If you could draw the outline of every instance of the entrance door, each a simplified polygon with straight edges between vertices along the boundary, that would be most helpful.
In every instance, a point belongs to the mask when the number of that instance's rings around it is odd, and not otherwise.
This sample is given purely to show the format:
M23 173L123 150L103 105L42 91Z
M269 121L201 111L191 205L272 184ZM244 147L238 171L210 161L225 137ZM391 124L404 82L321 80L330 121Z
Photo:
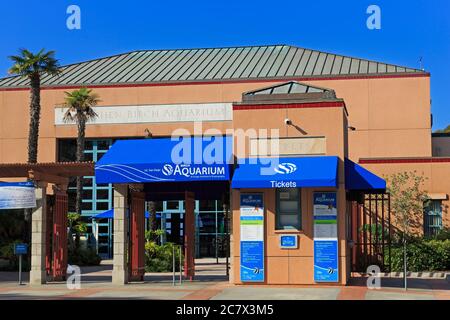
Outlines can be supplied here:
M165 201L163 207L163 211L161 215L162 219L161 220L162 228L165 232L164 237L164 242L170 242L179 245L184 246L184 210L183 201L177 201L172 200L170 201Z
M224 216L222 201L218 200L202 200L197 201L198 205L196 224L196 258L216 258L225 257L224 243L225 239Z

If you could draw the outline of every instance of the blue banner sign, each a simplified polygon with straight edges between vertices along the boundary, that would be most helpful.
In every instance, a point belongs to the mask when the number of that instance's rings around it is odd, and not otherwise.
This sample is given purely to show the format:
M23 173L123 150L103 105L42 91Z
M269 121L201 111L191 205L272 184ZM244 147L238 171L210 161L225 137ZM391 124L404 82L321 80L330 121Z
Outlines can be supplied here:
M280 235L280 248L285 249L294 249L298 248L298 236L296 235Z
M35 189L33 182L17 182L13 183L5 182L0 182L0 210L5 209L17 209L32 208L36 207Z
M339 277L338 274L338 240L314 240L314 282L338 282Z
M242 282L264 282L264 206L262 194L241 194L240 203L240 278Z
M15 256L16 255L23 255L27 254L28 250L28 245L24 243L16 243L14 249Z

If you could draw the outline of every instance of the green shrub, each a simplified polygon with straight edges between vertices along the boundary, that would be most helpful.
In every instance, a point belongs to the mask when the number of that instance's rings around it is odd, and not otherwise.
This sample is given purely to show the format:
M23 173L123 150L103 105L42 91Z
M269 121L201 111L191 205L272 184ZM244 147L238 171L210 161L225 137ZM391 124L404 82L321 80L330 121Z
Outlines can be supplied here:
M421 239L407 244L407 269L412 272L433 271L445 271L450 270L450 240L441 241L435 240L427 240ZM396 246L391 248L391 270L395 272L403 272L403 246ZM389 261L389 253L386 252L385 258Z
M166 231L159 229L155 230L151 230L145 231L145 241L148 242L157 242L160 236L166 233L164 232Z
M145 266L146 272L171 272L173 269L173 249L175 245L175 265L176 271L180 271L179 270L180 248L172 243L168 243L160 245L153 241L147 241L145 245ZM183 254L181 254L182 264L184 259Z
M444 228L436 235L435 239L438 240L444 241L445 240L450 240L450 228Z
M100 256L98 255L94 249L88 248L88 249L81 247L77 249L73 249L69 247L68 252L68 263L71 264L81 266L96 266L100 264L101 260Z

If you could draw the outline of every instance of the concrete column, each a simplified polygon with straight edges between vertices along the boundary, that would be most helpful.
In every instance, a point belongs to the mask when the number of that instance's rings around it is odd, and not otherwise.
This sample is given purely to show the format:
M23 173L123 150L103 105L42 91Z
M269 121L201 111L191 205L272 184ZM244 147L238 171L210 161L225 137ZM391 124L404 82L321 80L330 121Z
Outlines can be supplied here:
M128 198L127 200L128 192L128 185L121 184L119 185L114 185L114 200L113 241L113 268L112 281L114 285L125 285L128 281L128 221L127 212Z
M46 283L46 230L47 226L46 222L47 216L47 207L46 192L47 184L43 183L38 183L38 187L35 189L36 201L36 207L32 211L32 226L31 230L32 234L31 241L31 262L30 281L30 285L34 286L38 286Z

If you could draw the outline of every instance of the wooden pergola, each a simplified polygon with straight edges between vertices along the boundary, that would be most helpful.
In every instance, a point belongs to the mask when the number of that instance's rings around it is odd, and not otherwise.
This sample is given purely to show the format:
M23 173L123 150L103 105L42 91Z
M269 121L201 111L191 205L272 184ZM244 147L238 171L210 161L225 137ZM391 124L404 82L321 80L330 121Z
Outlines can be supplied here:
M85 176L94 176L94 162L54 162L52 163L39 163L35 164L21 163L10 163L0 164L0 178L26 178L35 181L41 181L57 185L67 185L70 177Z
M65 280L67 272L67 224L68 202L67 189L70 177L91 176L95 174L93 162L55 162L53 163L39 163L35 164L21 163L12 163L0 164L0 178L24 178L35 182L36 206L32 211L31 246L31 261L30 284L35 285L46 284L47 276L51 276L52 280L57 281ZM47 195L47 188L49 184L53 184L53 195Z

